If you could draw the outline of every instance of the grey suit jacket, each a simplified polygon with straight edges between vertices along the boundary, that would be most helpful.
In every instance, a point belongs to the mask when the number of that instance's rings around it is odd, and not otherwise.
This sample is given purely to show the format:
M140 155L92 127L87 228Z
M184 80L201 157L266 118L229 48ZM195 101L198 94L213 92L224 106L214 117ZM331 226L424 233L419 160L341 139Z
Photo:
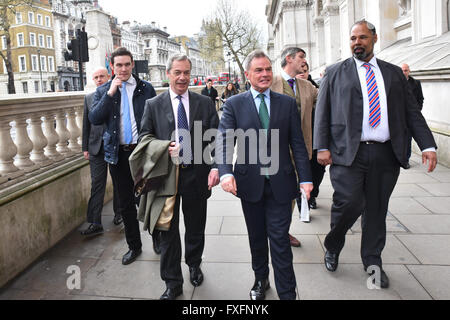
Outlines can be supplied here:
M316 109L314 129L314 150L327 149L331 151L333 164L349 166L353 163L361 141L363 116L363 98L361 86L354 59L350 58L327 68L326 74L321 83ZM391 143L395 155L402 168L407 166L408 130L410 130L412 135L422 150L433 147L437 148L432 134L418 107L417 103L400 68L382 60L377 59L384 81L387 99L388 118Z
M92 108L95 92L85 95L84 104L83 124L82 135L82 151L88 151L90 155L98 155L101 150L103 141L103 135L104 129L103 125L92 125L88 118L88 113Z

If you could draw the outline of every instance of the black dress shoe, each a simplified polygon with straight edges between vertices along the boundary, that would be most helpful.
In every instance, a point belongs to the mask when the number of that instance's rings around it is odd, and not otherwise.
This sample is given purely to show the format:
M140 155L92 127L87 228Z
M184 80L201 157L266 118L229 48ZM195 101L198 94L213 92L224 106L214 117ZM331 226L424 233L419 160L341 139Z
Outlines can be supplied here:
M329 271L333 272L337 270L338 264L339 254L333 253L329 251L326 251L324 259L326 269Z
M317 207L316 198L314 197L310 197L310 200L308 200L309 208L312 209L317 209Z
M161 249L160 245L161 239L161 233L157 231L154 231L153 235L152 233L153 248L154 252L158 255L161 254Z
M142 253L142 250L140 249L136 250L130 250L123 256L122 260L122 264L125 265L131 264L131 263L135 261L138 256Z
M183 289L181 284L180 286L179 286L172 288L167 288L160 298L160 300L174 300L183 293Z
M379 281L381 282L379 284L381 288L385 289L389 287L389 279L387 275L383 269L381 269L380 277ZM375 284L377 279L375 279L377 278L373 279L372 283ZM368 274L373 275L375 271L372 271L373 272Z
M102 226L100 225L90 224L88 228L79 232L84 236L92 236L105 233L104 232L104 230Z
M270 288L270 284L268 279L263 279L265 280L255 280L255 282L250 292L250 299L253 300L265 300L265 291L269 289Z
M120 225L123 221L123 219L121 215L120 214L115 216L114 216L113 220L113 224L117 226L118 225Z
M196 287L200 286L202 283L204 278L201 270L200 267L189 267L190 277L190 281L193 286Z

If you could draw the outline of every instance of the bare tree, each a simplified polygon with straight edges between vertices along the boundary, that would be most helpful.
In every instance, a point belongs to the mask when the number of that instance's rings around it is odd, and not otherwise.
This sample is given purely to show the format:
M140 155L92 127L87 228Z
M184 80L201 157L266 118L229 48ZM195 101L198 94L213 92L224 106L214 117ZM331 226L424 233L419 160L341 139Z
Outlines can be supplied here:
M261 30L257 23L252 18L247 10L239 10L235 0L219 0L212 16L204 21L204 29L207 41L201 42L201 49L206 56L217 49L217 41L214 39L218 37L221 41L220 44L225 51L230 53L231 57L235 60L240 69L241 79L245 79L244 68L244 61L248 54L261 46Z
M4 61L8 75L8 94L15 94L14 76L13 69L11 49L11 39L10 30L11 26L15 21L16 14L20 8L27 7L32 8L34 0L0 0L0 38L4 36L6 40L6 54L3 49L0 51L0 55Z

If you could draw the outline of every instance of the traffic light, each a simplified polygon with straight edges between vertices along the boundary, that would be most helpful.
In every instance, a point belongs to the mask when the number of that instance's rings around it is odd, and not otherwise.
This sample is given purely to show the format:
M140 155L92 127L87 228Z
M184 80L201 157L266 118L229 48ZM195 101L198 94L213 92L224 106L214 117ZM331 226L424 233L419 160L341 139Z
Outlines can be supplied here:
M79 61L80 55L80 43L79 39L72 39L71 41L67 43L67 47L68 51L65 51L64 56L65 60L68 61L72 60L75 61Z
M89 57L88 42L87 33L83 31L80 31L77 35L78 40L79 38L80 44L80 57L82 62L87 62L89 61Z

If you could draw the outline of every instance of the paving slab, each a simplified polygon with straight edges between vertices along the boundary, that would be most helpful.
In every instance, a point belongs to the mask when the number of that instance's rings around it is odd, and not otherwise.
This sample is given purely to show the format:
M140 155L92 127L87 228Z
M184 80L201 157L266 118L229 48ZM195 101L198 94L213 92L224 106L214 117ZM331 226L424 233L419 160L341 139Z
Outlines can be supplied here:
M215 236L206 236L205 243L205 247L203 257L203 262L226 262L247 263L251 262L251 256L249 242L247 235L220 235Z
M450 181L450 172L435 172L431 173L428 173L428 175L441 182L445 182L449 183Z
M429 193L434 196L442 197L446 197L450 196L450 183L419 183L421 184L417 184Z
M415 197L432 196L432 194L424 189L415 184L407 183L403 183L405 184L397 184L391 196L391 200L392 198L401 197Z
M411 271L414 276L434 299L439 300L450 300L450 266L433 266L415 265L409 266L408 264L407 268Z
M320 240L317 235L311 235L293 234L301 243L301 247L292 247L293 259L293 263L322 263L323 261L325 251L324 251Z
M220 216L236 216L238 217L243 216L241 202L237 200L209 200L207 204L207 217Z
M203 284L195 289L192 300L249 300L249 293L254 281L254 273L251 266L251 263L202 263L202 269L205 277ZM266 292L266 300L278 300L278 295L277 295L271 266L270 266L269 280L271 287Z
M417 198L413 198L430 211L434 213L435 214L449 214L450 216L450 197L415 197Z
M369 277L360 265L348 264L341 263L336 272L328 272L323 265L307 264L294 264L300 300L389 300L412 299L431 299L427 293L408 271L404 266L396 265L385 266L385 270L390 280L390 288L386 289L368 289L367 285L367 281Z
M102 296L122 298L149 299L158 299L166 288L165 284L160 277L160 266L159 262L149 261L136 261L129 265L123 266L120 261L112 260L101 260L97 265L88 271L85 280L82 284L82 289L71 294L94 296ZM183 276L185 280L184 288L184 292L180 299L190 299L192 296L193 288L189 281L189 272L187 266L182 263Z
M406 227L399 222L394 216L388 213L386 219L386 229L387 233L405 233L409 232ZM352 233L361 233L362 231L361 221L361 217L360 217L351 228Z
M395 235L413 255L418 259L421 264L450 265L450 235L419 235L414 234L410 235Z
M314 235L319 234L327 234L330 230L330 216L311 214L311 223L306 223L302 222L298 217L291 222L290 232L294 234ZM349 229L349 233L353 233L350 231Z
M2 292L0 292L0 300L39 300L43 299L46 295L46 291L28 290L29 289L24 290L18 289L9 289ZM61 294L57 294L58 297Z
M382 254L383 265L390 264L419 264L419 262L397 238L393 235L387 235L386 240L386 244ZM347 235L344 248L340 254L339 261L343 263L354 263L362 265L360 252L361 244L361 234L355 234L353 235ZM323 244L326 236L319 236L320 240Z
M413 233L416 234L448 234L450 231L450 215L444 215L446 216L438 215L396 215L397 219Z
M410 214L431 214L430 210L417 201L417 198L407 197L403 198L400 197L396 198L391 198L389 202L389 206L388 208L389 212L395 215L399 214L403 215ZM431 199L429 196L425 199Z
M400 175L397 182L398 184L411 183L436 183L440 181L431 176L426 173L418 172L410 172L406 171L405 173Z

